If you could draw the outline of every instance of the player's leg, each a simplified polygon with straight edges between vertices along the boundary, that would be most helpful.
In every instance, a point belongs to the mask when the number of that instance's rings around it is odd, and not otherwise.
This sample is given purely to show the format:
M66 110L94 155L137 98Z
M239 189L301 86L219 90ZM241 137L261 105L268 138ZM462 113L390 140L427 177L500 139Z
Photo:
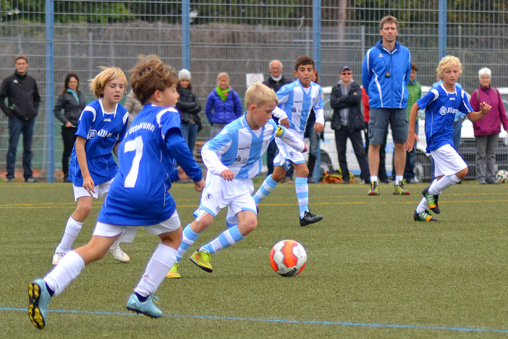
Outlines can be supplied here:
M56 248L53 258L52 264L56 265L66 253L70 251L74 242L81 230L84 222L92 210L93 198L83 187L78 187L74 186L74 193L77 203L77 207L67 221L63 236L59 244Z
M264 181L253 197L257 205L271 193L275 188L279 182L283 180L286 173L286 168L280 165L276 165L272 174L266 177ZM279 157L280 153L276 158Z
M296 175L295 183L295 187L299 208L299 214L300 226L306 226L322 220L323 217L320 215L315 215L310 212L308 205L308 200L309 194L308 183L306 179L308 174L308 170L307 166L305 162L295 163L293 165L295 169Z
M181 243L182 235L182 230L180 226L180 220L176 211L171 218L157 225L144 227L147 232L158 235L161 241L149 260L145 270L137 286L135 287L134 292L129 298L126 305L127 309L135 312L144 314L150 317L155 318L162 316L162 312L156 305L157 300L153 295L164 280L169 269L175 264L176 260L177 250Z

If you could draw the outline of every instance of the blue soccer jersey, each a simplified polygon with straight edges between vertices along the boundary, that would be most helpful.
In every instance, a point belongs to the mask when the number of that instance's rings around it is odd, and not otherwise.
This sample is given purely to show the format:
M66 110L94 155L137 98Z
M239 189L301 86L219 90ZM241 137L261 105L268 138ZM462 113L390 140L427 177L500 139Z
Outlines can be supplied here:
M455 93L448 93L442 85L441 85L430 91L422 98L417 101L418 107L426 110L425 126L425 130L427 146L426 151L429 152L436 150L446 144L453 146L453 136L454 134L453 125L456 113L461 112L467 114L474 112L468 100L466 93L459 87L455 85Z
M292 145L296 148L303 150L304 144L289 133L281 126L277 126L271 118L262 129L253 131L248 124L246 117L242 116L229 124L215 137L207 142L203 147L202 153L204 162L209 171L216 175L220 175L223 170L229 169L233 172L236 179L250 179L258 175L262 168L262 157L266 151L269 144L276 136L280 137L286 142Z
M283 110L287 114L290 124L289 128L294 129L300 133L304 133L309 115L313 107L316 117L316 122L324 124L322 91L321 86L311 81L311 88L304 88L298 79L297 80L280 88L277 94L279 101L278 107Z
M176 210L176 204L168 191L171 186L171 182L178 180L178 175L174 165L175 160L196 183L202 179L201 169L194 159L181 133L180 127L181 123L179 113L173 108L164 108L148 104L143 109L133 120L125 138L119 147L119 162L120 168L111 186L98 218L100 222L116 225L137 226L144 226L157 224L170 218Z
M96 186L112 179L117 172L118 167L112 155L112 151L117 141L121 142L125 136L128 120L128 111L118 103L113 113L106 113L103 108L102 99L98 99L87 105L79 118L76 135L86 139L85 148L88 170ZM71 156L69 175L70 179L75 186L83 187L83 178L77 157L75 144Z

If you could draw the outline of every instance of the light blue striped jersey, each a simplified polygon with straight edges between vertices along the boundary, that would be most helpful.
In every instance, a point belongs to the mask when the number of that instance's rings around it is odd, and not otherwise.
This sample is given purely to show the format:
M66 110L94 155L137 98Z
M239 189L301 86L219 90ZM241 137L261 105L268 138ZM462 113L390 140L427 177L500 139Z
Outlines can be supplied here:
M441 84L438 87L431 90L422 98L417 101L418 107L426 110L425 126L425 130L427 146L426 151L428 152L436 150L446 144L453 146L453 139L454 131L453 126L456 113L461 112L467 114L473 111L466 94L461 88L455 85L455 93L448 93Z
M262 129L254 131L250 128L245 115L225 126L223 130L215 137L207 142L203 147L202 152L203 161L208 169L212 174L221 175L222 170L229 169L234 173L235 179L250 179L258 175L262 168L262 157L266 151L270 142L277 136L287 139L287 143L292 143L297 147L301 145L303 150L303 143L296 139L281 126L277 126L271 118Z
M304 133L309 116L313 107L316 117L316 122L324 124L322 91L321 86L311 81L311 88L303 88L298 78L297 80L281 87L277 93L279 101L278 107L283 110L284 110L288 117L291 129L294 129L300 133Z

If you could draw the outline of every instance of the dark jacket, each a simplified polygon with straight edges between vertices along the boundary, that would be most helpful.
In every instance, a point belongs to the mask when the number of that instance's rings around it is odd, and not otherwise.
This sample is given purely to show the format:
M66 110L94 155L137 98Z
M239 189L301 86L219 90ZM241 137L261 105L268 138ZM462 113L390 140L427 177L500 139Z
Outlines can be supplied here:
M180 113L181 119L181 124L196 124L201 125L201 121L198 114L202 109L195 94L188 89L183 88L178 85L177 90L180 95L176 106Z
M240 117L243 113L242 105L238 94L232 89L229 94L225 101L220 98L215 89L208 95L206 103L205 112L208 119L211 124L227 124Z
M29 120L34 118L37 116L40 103L40 97L35 79L26 74L22 76L16 70L13 75L6 77L2 82L0 89L0 108L8 118L16 117L22 120ZM5 98L8 98L8 105L5 104Z
M349 88L348 94L344 96L341 93L340 84L335 85L332 89L330 97L330 104L334 111L331 125L332 129L337 130L341 128L340 111L342 109L348 108L349 110L347 127L350 132L362 130L365 124L363 115L361 111L362 93L361 87L357 83L353 81Z
M277 81L273 79L271 75L269 75L267 80L263 82L263 84L274 90L276 92L284 85L285 85L291 82L292 81L288 80L283 76L282 76L281 80Z
M54 108L54 113L56 118L61 121L64 125L68 122L72 123L73 126L76 127L80 116L82 112L86 105L85 98L82 92L79 92L78 96L79 100L79 104L71 93L67 92L64 94L60 94L58 98L57 102ZM61 113L63 109L63 114Z

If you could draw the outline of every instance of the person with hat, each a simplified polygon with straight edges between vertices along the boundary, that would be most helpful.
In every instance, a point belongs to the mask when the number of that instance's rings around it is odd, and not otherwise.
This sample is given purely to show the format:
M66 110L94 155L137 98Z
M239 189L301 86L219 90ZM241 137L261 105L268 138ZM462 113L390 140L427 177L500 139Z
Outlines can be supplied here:
M191 77L191 73L188 69L183 69L178 72L178 82L177 91L179 95L178 101L176 105L181 117L181 131L191 153L193 152L196 142L198 133L202 128L201 121L199 115L202 109L199 103L196 95L192 92Z
M409 49L397 42L396 38L398 34L398 20L392 16L386 16L380 20L380 32L382 39L373 47L367 51L362 66L362 84L369 98L370 113L369 130L369 164L371 176L370 180L371 186L368 195L379 195L378 182L379 152L390 123L394 145L395 169L396 174L393 195L410 195L409 191L404 187L403 175L406 161L405 141L408 135L408 124L406 111L408 98L407 86L409 81L411 70L411 55Z
M346 155L347 139L350 139L358 162L361 170L361 178L366 182L370 182L370 173L367 155L363 146L363 142L361 133L365 125L364 117L361 110L362 96L362 91L359 85L353 79L353 73L350 66L346 65L340 69L340 81L332 89L330 97L330 104L334 111L331 126L334 131L339 163L343 176L343 183L348 184L350 180Z

